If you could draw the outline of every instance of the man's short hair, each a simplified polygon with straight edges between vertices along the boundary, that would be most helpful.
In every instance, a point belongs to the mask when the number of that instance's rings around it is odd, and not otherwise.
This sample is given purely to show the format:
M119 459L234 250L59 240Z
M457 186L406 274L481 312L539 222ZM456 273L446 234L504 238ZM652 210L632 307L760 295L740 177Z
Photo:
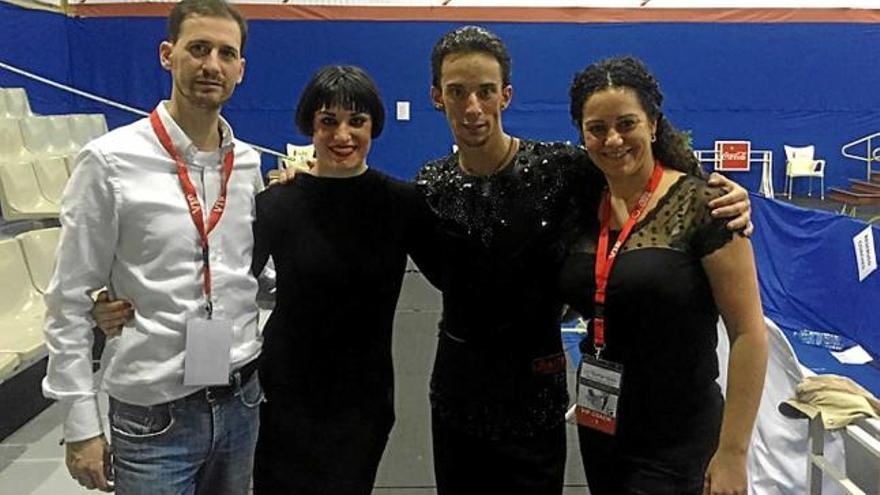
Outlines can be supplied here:
M442 72L442 63L446 56L457 53L470 53L475 52L488 54L495 58L500 65L502 78L502 86L510 85L511 69L511 58L506 46L497 35L482 27L470 25L458 28L443 35L434 45L431 56L432 86L440 88Z
M167 29L168 41L175 44L179 37L181 25L188 16L195 15L210 17L215 17L228 18L234 20L239 26L241 37L241 45L238 50L243 53L248 31L246 20L238 10L225 0L182 0L174 6L168 16Z
M376 139L381 133L384 125L385 111L377 88L371 77L358 66L325 66L317 71L307 84L300 97L296 112L296 124L301 133L310 137L314 134L314 116L319 110L338 106L350 111L369 114L372 122L371 137Z

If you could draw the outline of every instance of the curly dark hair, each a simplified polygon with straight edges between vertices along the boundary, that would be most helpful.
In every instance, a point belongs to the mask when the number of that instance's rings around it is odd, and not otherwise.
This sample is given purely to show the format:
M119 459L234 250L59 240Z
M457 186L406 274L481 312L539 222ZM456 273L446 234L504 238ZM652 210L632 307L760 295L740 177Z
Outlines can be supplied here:
M489 54L497 60L500 66L503 86L509 85L511 76L511 59L507 47L497 35L482 27L470 25L458 28L445 34L437 41L432 50L431 59L432 85L439 89L442 73L442 64L445 57L451 54L476 52Z
M656 79L641 60L631 56L617 56L593 63L575 75L569 92L571 118L583 140L582 130L583 110L584 104L594 93L610 88L628 88L634 91L643 110L650 119L657 120L656 141L652 143L652 154L666 166L690 174L700 176L704 175L699 163L692 151L687 134L676 129L664 116L661 109L663 97Z

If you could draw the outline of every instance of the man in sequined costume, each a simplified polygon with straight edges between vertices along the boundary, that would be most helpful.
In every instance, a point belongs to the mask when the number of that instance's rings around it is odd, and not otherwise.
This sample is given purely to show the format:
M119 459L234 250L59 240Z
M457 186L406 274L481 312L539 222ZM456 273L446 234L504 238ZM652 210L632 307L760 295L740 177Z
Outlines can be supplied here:
M568 405L565 358L561 344L559 322L563 307L556 286L563 253L567 218L575 211L595 212L605 181L581 148L561 143L547 143L513 137L503 131L502 113L511 102L511 59L501 39L483 28L468 25L446 34L436 44L431 55L433 104L445 114L459 151L425 164L416 180L436 218L437 247L446 257L446 269L437 280L443 293L443 310L431 386L432 422L435 475L439 494L489 493L559 494L562 490L566 450L564 415ZM730 182L736 190L718 202L729 206L721 216L733 216L748 209L747 193ZM741 228L749 222L744 213L730 227ZM580 218L596 218L589 212Z

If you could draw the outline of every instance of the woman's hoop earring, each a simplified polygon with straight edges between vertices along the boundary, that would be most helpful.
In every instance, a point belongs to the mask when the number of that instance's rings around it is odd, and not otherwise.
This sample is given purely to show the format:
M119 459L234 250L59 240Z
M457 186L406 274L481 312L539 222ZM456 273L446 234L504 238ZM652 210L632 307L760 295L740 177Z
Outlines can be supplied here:
M656 142L657 139L656 134L652 134L651 137L651 143Z

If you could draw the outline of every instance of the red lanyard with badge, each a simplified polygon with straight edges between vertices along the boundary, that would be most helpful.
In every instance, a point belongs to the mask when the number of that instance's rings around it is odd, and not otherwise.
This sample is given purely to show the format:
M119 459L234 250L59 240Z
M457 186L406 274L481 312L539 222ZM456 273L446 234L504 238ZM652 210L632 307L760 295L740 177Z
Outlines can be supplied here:
M594 297L595 313L592 323L595 356L584 355L578 372L577 403L576 415L579 424L594 429L613 435L616 431L617 419L617 408L621 389L623 370L622 364L601 359L601 354L605 347L605 323L604 312L607 284L618 254L647 206L663 175L664 168L659 162L655 162L651 178L635 207L629 214L628 218L610 251L608 250L611 214L610 195L606 192L600 210L601 221L595 266L595 276L596 288Z
M204 266L202 284L206 302L206 319L196 318L187 320L186 351L184 377L184 385L208 385L227 384L229 380L230 355L233 333L233 325L230 320L214 319L209 241L209 236L220 220L226 208L228 187L234 164L234 154L231 149L223 157L222 175L219 195L211 209L206 226L203 209L194 185L190 178L185 162L176 148L160 117L157 109L150 114L150 123L159 142L175 163L179 180L181 185L191 218L200 236L201 260Z

